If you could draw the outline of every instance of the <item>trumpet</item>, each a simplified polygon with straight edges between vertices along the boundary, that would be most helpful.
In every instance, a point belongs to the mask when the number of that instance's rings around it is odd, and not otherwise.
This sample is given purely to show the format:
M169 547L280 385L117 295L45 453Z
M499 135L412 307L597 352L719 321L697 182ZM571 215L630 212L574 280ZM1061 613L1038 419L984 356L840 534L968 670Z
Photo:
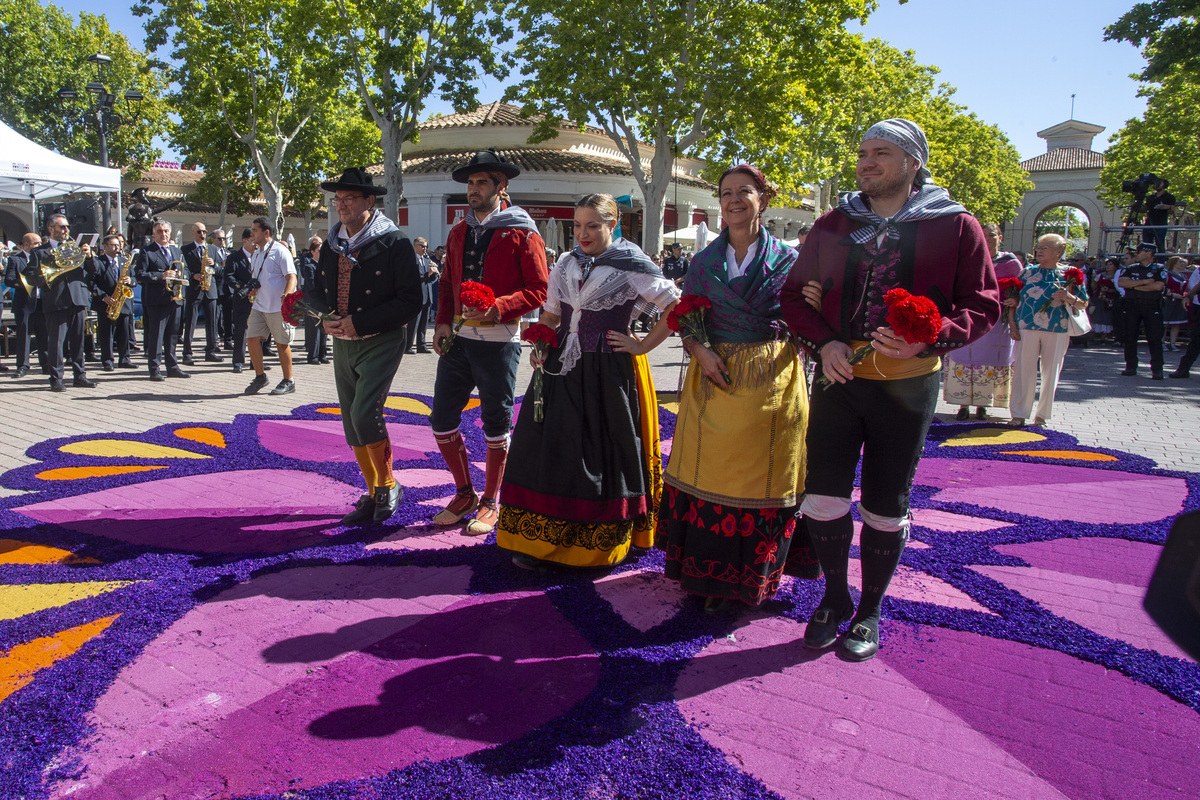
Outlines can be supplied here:
M80 247L72 240L68 239L60 244L53 252L53 265L44 262L39 264L42 280L47 288L56 280L67 273L82 267L86 259Z
M176 277L170 278L164 277L164 282L170 284L174 284L172 291L172 300L175 302L184 302L184 287L189 285L186 275L186 266L181 260L175 260L170 263L171 269L176 272Z

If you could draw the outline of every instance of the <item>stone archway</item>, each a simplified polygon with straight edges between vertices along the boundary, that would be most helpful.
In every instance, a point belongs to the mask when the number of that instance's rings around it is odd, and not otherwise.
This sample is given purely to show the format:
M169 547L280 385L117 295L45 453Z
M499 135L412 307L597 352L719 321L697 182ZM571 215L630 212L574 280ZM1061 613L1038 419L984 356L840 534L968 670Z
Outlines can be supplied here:
M27 222L19 216L4 208L0 208L0 232L4 238L15 243L19 243L20 237L29 232L30 228ZM4 245L6 241L0 240L0 246Z
M1069 209L1085 219L1083 223L1087 230L1088 236L1083 247L1090 245L1090 236L1093 225L1091 215L1080 204L1072 202L1059 202L1047 205L1040 211L1033 215L1034 243L1040 235L1053 232L1064 236L1074 245L1076 238L1065 234L1062 228L1061 224L1044 222L1044 216L1058 209ZM1072 220L1076 220L1077 216L1073 213Z
M1094 192L1068 191L1039 191L1035 188L1024 197L1017 217L1005 233L1006 248L1032 252L1036 236L1036 223L1047 211L1064 206L1075 208L1088 218L1089 231L1087 248L1089 255L1098 253L1103 243L1102 226L1116 224L1112 220L1115 212L1105 209Z

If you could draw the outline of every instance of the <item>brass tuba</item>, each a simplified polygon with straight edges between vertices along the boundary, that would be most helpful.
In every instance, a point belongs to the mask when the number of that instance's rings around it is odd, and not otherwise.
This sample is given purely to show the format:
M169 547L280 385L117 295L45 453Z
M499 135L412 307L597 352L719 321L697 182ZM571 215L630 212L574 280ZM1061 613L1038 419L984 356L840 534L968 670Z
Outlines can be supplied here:
M107 306L106 315L111 321L116 321L120 316L124 303L133 296L132 288L123 282L129 271L129 259L126 259L119 273L116 286L110 298L113 302Z
M44 262L39 264L43 282L47 288L56 280L67 273L82 267L86 259L80 247L73 240L69 239L60 244L53 252L53 265Z
M189 285L187 278L186 265L180 260L175 260L170 262L171 269L176 272L176 277L172 278L168 278L164 277L164 282L169 284L173 283L172 298L174 302L184 302L184 287Z

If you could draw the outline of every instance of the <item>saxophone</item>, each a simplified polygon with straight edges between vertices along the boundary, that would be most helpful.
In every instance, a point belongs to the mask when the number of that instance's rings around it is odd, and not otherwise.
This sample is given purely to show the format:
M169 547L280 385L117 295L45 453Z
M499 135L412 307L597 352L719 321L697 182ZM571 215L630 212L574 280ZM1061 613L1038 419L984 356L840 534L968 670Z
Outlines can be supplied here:
M112 302L107 306L106 315L110 320L115 321L119 318L124 303L133 296L132 288L124 283L129 271L129 259L126 259L120 270L115 288L110 298Z
M209 255L208 247L203 245L203 255L201 259L199 286L201 292L206 293L210 290L212 277L215 271L211 266L215 263Z

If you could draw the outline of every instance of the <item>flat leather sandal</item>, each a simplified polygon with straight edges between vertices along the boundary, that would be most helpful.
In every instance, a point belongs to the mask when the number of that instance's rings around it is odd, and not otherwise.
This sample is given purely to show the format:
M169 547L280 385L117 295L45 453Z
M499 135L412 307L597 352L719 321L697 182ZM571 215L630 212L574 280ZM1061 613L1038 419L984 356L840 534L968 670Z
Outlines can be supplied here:
M432 523L439 526L446 526L455 525L468 515L476 510L479 504L479 497L470 486L458 491L448 506L433 517Z
M479 502L475 517L466 527L463 531L463 535L480 536L490 533L496 526L500 512L497 499L483 498Z
M803 640L804 645L811 649L826 649L837 641L839 627L852 618L854 611L852 606L839 613L837 609L826 607L819 607L813 614L806 628Z
M879 650L879 641L878 624L856 623L843 639L839 654L845 660L853 662L861 662L873 658Z

